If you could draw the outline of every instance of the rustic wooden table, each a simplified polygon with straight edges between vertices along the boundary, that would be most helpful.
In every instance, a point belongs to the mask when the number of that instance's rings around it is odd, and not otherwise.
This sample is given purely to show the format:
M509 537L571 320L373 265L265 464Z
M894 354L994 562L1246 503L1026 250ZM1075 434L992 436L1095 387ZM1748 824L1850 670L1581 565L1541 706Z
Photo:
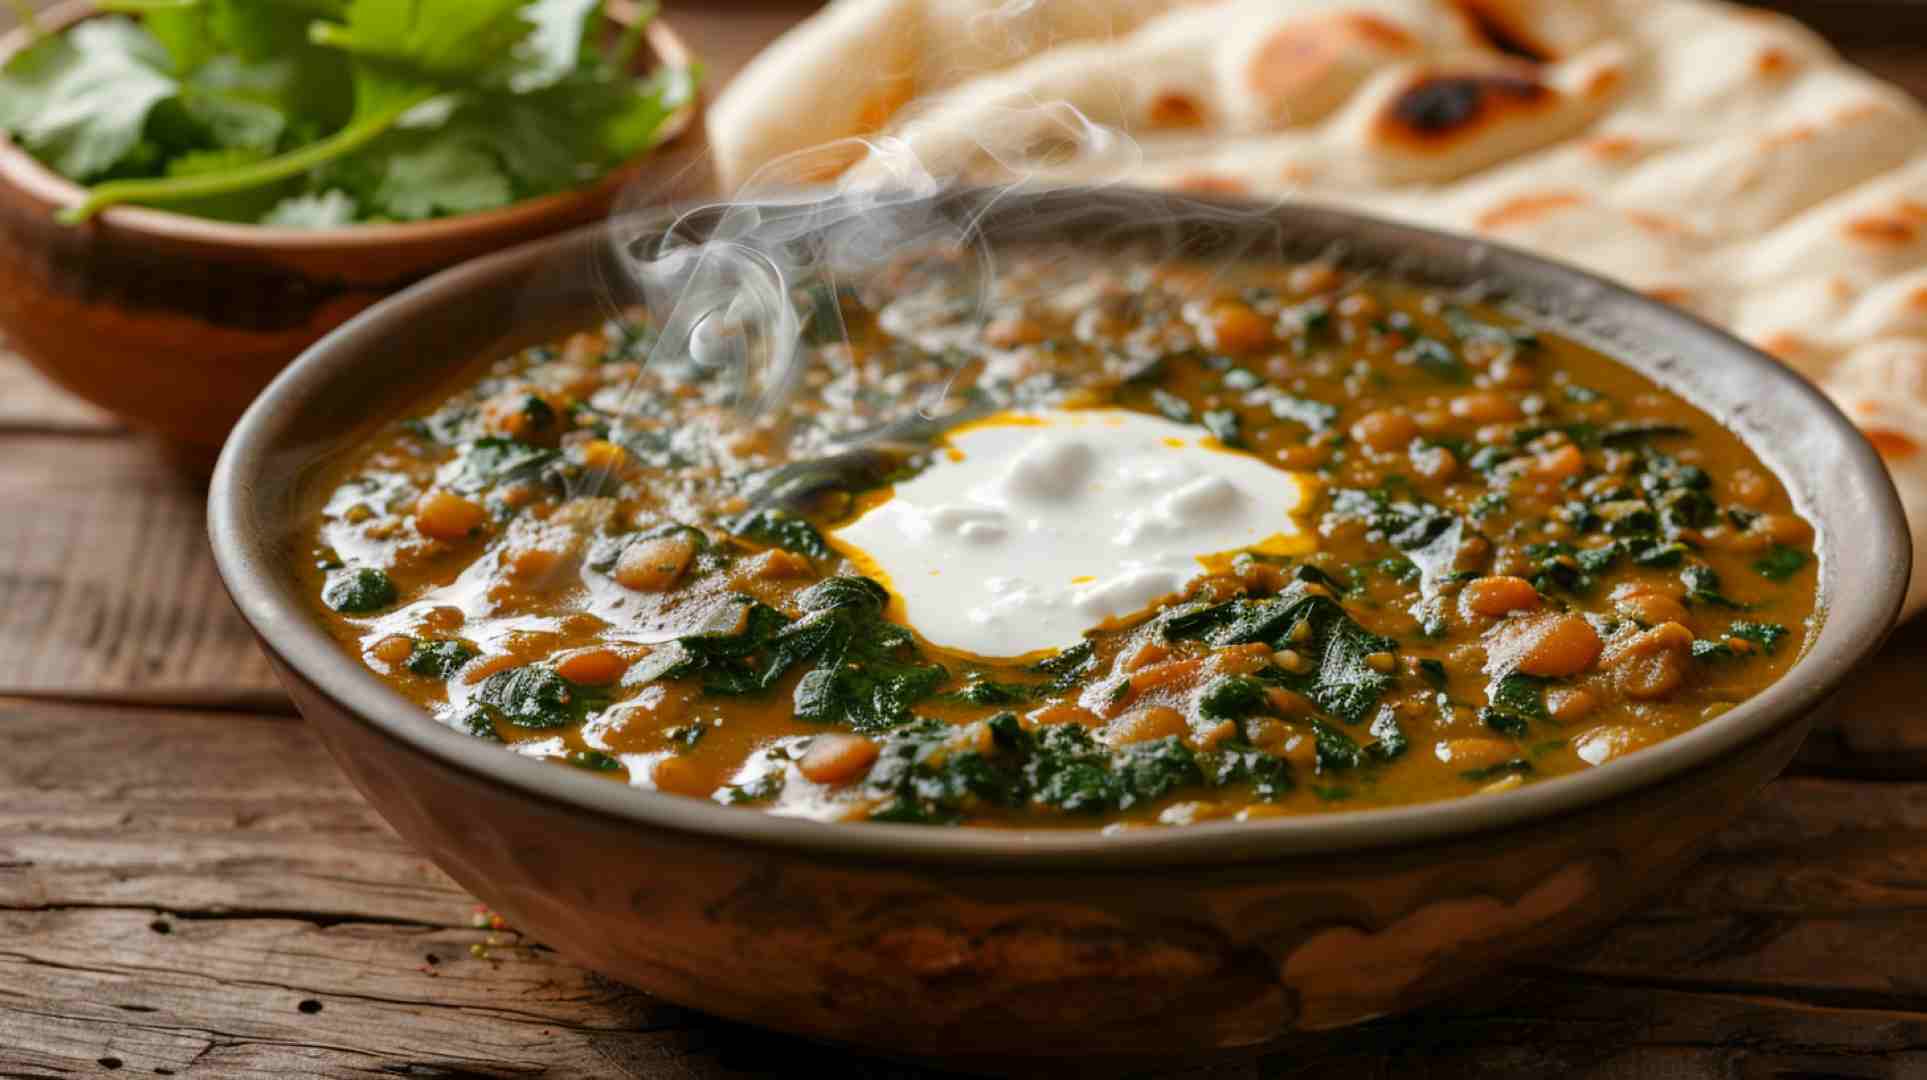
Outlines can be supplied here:
M476 902L398 839L347 784L281 694L217 583L203 538L203 490L170 470L153 445L47 385L0 346L0 841L0 1078L90 1076L116 1070L156 1076L717 1076L833 1068L866 1077L906 1071L692 1014L592 976L511 932L475 926ZM1376 1024L1253 1062L1198 1064L1196 1074L1334 1076L1927 1077L1927 619L1900 631L1830 725L1671 893L1581 949L1513 975L1484 999ZM799 13L798 2L671 4L671 13L723 78ZM1847 21L1872 31L1842 41L1863 62L1927 92L1927 34Z

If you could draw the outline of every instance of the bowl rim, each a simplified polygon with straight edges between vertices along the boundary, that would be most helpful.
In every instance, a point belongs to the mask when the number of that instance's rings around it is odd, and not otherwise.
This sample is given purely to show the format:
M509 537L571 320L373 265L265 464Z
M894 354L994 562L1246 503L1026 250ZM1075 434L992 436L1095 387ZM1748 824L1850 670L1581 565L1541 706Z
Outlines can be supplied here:
M1313 234L1453 253L1501 283L1521 282L1637 317L1637 336L1668 342L1662 352L1739 365L1746 400L1693 401L1725 426L1743 426L1749 402L1764 396L1795 398L1828 455L1827 487L1854 488L1860 520L1824 521L1811 501L1817 480L1793 492L1819 526L1821 632L1782 679L1737 707L1654 746L1581 773L1554 777L1504 793L1374 809L1108 833L1093 829L936 828L882 823L821 823L631 787L516 755L431 720L346 653L293 597L292 577L257 504L257 492L286 488L268 480L288 454L277 446L305 396L344 372L378 357L385 328L425 312L489 293L495 281L517 277L572 250L606 242L607 221L448 269L378 304L306 351L267 388L237 424L220 457L209 492L209 530L218 570L237 607L271 653L350 718L446 765L537 799L641 827L668 830L721 843L841 859L1009 868L1139 869L1153 866L1242 864L1287 857L1420 846L1572 815L1664 781L1797 723L1821 705L1884 640L1901 608L1912 562L1912 546L1897 492L1878 454L1846 416L1820 391L1786 366L1688 313L1584 271L1488 241L1317 206L1243 203L1113 189L1068 193L1071 200L1130 196L1262 211L1269 222L1309 229ZM687 208L668 208L633 216L661 229ZM1677 394L1680 381L1646 369L1643 373ZM1763 431L1741 439L1764 460ZM1854 580L1848 588L1841 572L1850 557Z
M666 117L655 144L589 182L491 210L413 222L355 225L313 229L222 221L129 203L104 208L84 225L215 247L279 251L387 250L401 244L430 244L476 233L524 228L629 184L652 157L688 131L702 103L700 89L683 108ZM53 170L0 131L0 185L15 187L37 201L55 207L73 207L85 200L86 188ZM695 56L681 36L658 14L645 28L644 39L661 64L690 67ZM116 13L99 9L89 0L65 0L38 16L42 33L60 33L85 20ZM33 28L21 25L0 36L0 66L37 40ZM632 17L634 5L620 5Z

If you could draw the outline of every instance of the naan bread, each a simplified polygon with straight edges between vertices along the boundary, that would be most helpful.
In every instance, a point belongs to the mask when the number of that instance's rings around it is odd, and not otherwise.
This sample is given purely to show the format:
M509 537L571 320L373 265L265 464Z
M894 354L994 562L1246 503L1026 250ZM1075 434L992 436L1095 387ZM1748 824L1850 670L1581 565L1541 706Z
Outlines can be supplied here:
M711 109L707 122L726 188L839 177L883 183L911 164L929 176L1069 182L1108 180L1209 193L1290 196L1487 236L1574 262L1720 323L1815 381L1866 431L1895 476L1917 539L1909 614L1927 607L1927 110L1903 92L1845 64L1822 39L1787 17L1708 0L840 0L765 51Z

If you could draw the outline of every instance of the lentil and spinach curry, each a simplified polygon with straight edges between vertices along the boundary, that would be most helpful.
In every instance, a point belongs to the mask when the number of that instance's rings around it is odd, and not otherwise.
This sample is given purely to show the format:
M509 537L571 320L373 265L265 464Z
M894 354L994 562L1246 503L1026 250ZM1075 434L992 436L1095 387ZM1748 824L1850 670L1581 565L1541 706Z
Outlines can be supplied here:
M520 752L643 787L823 819L1003 825L1125 825L1300 814L1489 793L1598 765L1696 726L1764 688L1792 665L1817 625L1813 534L1773 475L1721 425L1636 373L1497 307L1314 266L1143 261L1043 249L1011 255L986 287L976 261L928 254L842 287L799 290L805 336L783 406L746 417L747 387L697 357L664 350L639 314L503 359L374 437L324 478L301 559L305 585L333 634L374 672L445 724ZM996 481L951 483L952 501L896 548L940 560L1004 559L1012 574L1042 576L1058 556L1112 559L1073 527L1104 516L1099 502L1017 542L987 492L1027 491L1039 506L1102 495L1140 537L1169 548L1277 495L1287 509L1238 550L1203 548L1175 578L1169 560L1096 585L1112 566L1044 587L928 571L934 594L857 539L982 455L967 434L1032 428ZM1065 487L1067 472L1102 470L1104 455L1044 442L1083 417L1151 437L1125 487ZM1154 446L1187 447L1190 472L1159 472ZM1086 624L1038 649L1038 635L1068 616ZM1212 460L1239 466L1243 489L1212 473Z

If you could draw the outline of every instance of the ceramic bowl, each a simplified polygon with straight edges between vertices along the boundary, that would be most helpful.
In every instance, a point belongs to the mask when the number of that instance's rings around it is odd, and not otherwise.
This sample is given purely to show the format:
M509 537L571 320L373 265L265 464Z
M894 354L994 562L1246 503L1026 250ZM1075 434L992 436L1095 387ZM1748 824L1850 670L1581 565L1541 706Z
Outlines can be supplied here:
M0 335L52 382L209 462L237 417L290 360L329 331L398 289L465 260L606 218L625 190L649 172L668 178L676 160L661 148L587 186L488 212L418 223L307 230L224 223L135 205L110 208L82 227L61 225L54 214L83 200L82 190L0 135ZM693 57L671 28L657 19L647 29L644 63L688 64ZM43 30L57 31L96 14L90 4L70 2L41 17ZM0 38L0 64L27 44L31 35L23 28ZM694 105L670 120L672 135L688 127Z
M584 965L678 1003L761 1025L902 1054L991 1062L1038 1056L1178 1054L1252 1045L1408 1009L1513 961L1595 930L1666 883L1795 751L1817 710L1887 634L1907 583L1911 551L1897 498L1878 456L1827 399L1779 364L1683 313L1569 268L1468 239L1299 206L1208 211L1198 221L1174 198L1115 190L960 199L991 241L1109 238L1152 230L1199 253L1228 247L1290 259L1335 252L1349 265L1448 287L1494 290L1687 397L1740 432L1817 523L1825 625L1795 668L1769 691L1688 733L1590 771L1495 794L1403 808L1125 832L1008 831L804 822L641 790L526 759L433 722L340 650L314 621L296 587L300 495L319 465L386 420L369 402L402 402L469 363L599 317L621 272L608 229L583 231L452 270L376 307L312 348L253 405L226 447L213 483L210 528L221 574L300 707L358 787L403 836L518 927ZM398 385L388 358L414 356L423 370ZM647 235L669 218L621 221L625 234ZM701 212L683 226L699 236L716 218Z

